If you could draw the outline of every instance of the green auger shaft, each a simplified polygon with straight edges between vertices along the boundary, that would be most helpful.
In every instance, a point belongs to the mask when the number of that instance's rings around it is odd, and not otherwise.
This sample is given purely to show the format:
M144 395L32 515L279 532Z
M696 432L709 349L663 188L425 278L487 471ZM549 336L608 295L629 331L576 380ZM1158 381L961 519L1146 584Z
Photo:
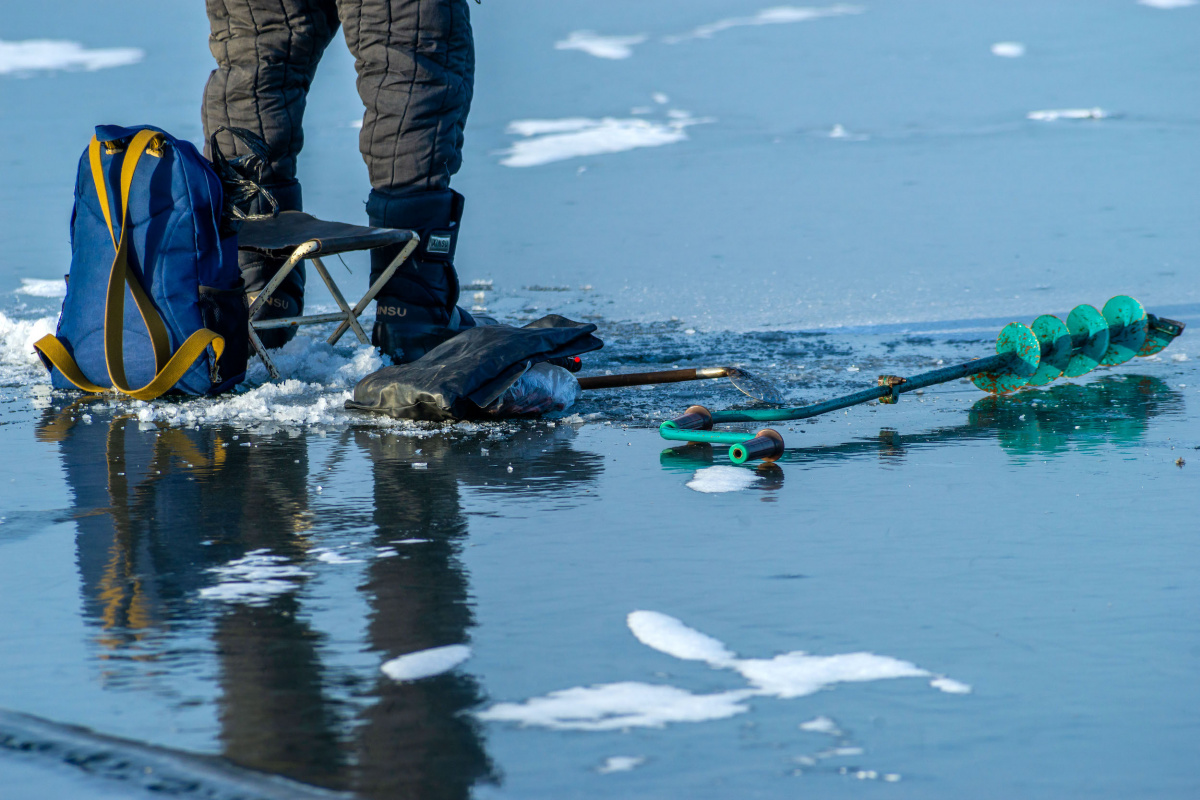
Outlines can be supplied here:
M889 383L823 402L799 407L711 412L711 423L788 421L809 418L845 408L950 381L1000 369L1013 357L1007 353L993 356L935 370L904 379L903 383ZM679 429L674 419L662 423L660 431L666 439L710 442L715 443L734 443L733 439L707 438L690 438L700 433L721 436L742 436L741 442L751 437L747 434L721 434L716 432ZM667 433L684 433L688 436L672 436Z
M1183 331L1184 324L1147 314L1139 302L1126 296L1116 296L1106 304L1103 314L1091 306L1077 306L1066 323L1045 315L1034 322L1033 328L1012 322L1001 331L996 344L997 354L905 378L889 375L879 376L878 386L819 403L796 407L711 412L700 406L690 407L682 417L660 423L660 435L668 440L732 445L729 457L736 463L756 458L772 459L782 453L783 439L770 428L756 433L710 431L714 423L769 422L805 419L876 400L889 404L896 403L900 394L968 377L984 390L999 395L1027 385L1041 386L1062 374L1075 378L1100 365L1116 365L1136 355L1146 356L1160 351Z

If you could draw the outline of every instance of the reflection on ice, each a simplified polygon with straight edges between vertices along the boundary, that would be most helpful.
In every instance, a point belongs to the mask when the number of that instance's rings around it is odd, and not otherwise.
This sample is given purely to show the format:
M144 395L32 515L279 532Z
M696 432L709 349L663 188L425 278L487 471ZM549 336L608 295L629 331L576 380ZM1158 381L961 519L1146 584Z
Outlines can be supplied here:
M751 688L699 695L675 686L625 682L564 689L520 703L499 703L477 714L481 720L545 727L558 730L604 731L638 727L661 727L672 722L700 722L727 718L749 710L745 702L754 696L787 699L809 695L838 683L861 682L908 677L932 677L932 673L906 661L864 652L814 657L798 650L768 659L740 659L720 641L689 627L676 618L659 612L639 610L630 613L626 622L641 643L679 659L704 661L714 668L735 670L751 684ZM971 692L969 685L937 675L929 685L946 693L963 694ZM822 717L802 725L802 729L832 734L840 733L832 720Z

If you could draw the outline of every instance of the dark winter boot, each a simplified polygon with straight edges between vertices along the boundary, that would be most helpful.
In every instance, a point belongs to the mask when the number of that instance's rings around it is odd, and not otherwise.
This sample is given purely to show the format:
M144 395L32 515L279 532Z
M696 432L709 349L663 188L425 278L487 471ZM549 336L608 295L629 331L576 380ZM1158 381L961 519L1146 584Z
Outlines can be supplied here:
M457 306L460 289L453 261L464 202L463 195L448 189L399 195L373 190L366 206L371 226L412 229L422 238L419 247L393 276L377 296L376 319L372 335L373 344L398 364L412 361L463 330L477 325L470 314ZM403 246L397 245L371 251L371 283L379 277Z

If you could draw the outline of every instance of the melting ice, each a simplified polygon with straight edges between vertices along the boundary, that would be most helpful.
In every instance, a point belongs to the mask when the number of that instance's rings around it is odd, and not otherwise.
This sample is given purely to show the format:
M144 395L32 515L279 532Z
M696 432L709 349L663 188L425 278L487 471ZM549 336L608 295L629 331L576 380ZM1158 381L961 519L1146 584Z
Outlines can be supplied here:
M909 662L865 652L820 656L797 651L765 659L741 659L715 638L691 628L675 618L659 612L640 610L630 613L626 622L637 639L651 648L680 659L702 661L717 669L734 670L749 682L750 688L700 695L675 686L629 682L605 684L559 690L521 703L499 703L479 713L479 719L564 730L602 731L639 727L660 727L673 722L697 722L724 719L749 710L746 701L754 697L794 698L812 694L837 683L860 682L909 677L933 677L930 686L951 694L970 693L969 685L926 671ZM830 733L837 729L830 719L818 718L802 726L806 730Z

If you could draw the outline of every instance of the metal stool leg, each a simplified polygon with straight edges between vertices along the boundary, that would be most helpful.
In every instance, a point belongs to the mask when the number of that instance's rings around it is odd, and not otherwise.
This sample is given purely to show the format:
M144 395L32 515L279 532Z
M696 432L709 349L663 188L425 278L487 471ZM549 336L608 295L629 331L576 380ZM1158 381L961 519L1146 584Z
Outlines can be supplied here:
M255 330L252 321L249 325L249 339L255 351L265 365L272 380L277 380L281 377L273 361L262 343Z
M351 311L355 321L391 278L400 266L405 262L420 243L420 238L416 233L412 233L412 237L354 307ZM350 326L344 321L327 340L331 344L335 344Z
M366 345L370 342L359 322L355 311L348 305L339 289L319 257L313 255L309 259L325 283L331 294L345 315L345 322L349 324L362 344ZM332 336L328 341L332 346L337 340Z

